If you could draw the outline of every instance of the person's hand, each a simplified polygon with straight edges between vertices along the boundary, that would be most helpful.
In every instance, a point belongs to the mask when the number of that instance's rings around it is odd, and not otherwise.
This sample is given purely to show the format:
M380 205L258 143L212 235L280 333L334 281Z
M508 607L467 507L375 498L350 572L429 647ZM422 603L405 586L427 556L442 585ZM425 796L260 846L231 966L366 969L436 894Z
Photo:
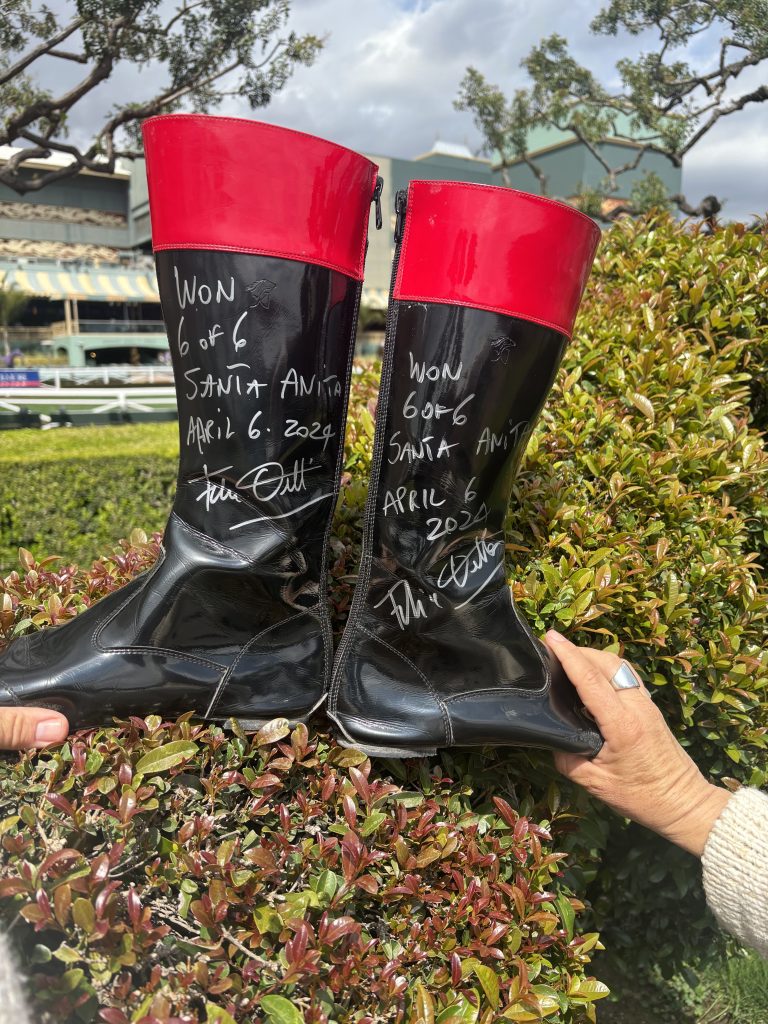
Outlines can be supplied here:
M610 652L578 647L551 629L546 636L547 644L558 659L599 728L605 741L600 753L591 760L574 754L556 753L555 762L559 771L621 814L655 831L697 856L701 856L710 830L731 795L726 789L710 784L674 737L645 687L615 691L611 680L622 660Z
M22 750L32 748L41 748L65 740L69 731L68 721L65 716L57 712L42 708L9 706L0 708L0 750Z

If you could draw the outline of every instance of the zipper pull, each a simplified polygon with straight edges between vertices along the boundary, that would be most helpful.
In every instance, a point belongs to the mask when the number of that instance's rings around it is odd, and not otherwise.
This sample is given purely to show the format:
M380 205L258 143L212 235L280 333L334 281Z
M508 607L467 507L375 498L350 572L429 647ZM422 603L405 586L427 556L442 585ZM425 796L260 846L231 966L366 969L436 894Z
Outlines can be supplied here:
M407 193L404 189L396 193L395 202L396 219L394 233L394 239L396 245L402 241L404 229L405 216L407 203Z
M382 217L381 198L384 181L383 177L379 175L376 179L375 189L371 200L375 205L375 225L377 230L381 230L383 222Z

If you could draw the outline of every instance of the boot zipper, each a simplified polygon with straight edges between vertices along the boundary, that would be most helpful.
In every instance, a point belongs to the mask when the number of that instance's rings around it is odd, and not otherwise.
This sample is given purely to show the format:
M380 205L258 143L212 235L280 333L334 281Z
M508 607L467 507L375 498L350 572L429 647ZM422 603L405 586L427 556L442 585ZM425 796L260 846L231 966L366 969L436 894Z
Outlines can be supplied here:
M396 219L394 234L394 239L396 247L395 256L395 262L392 266L395 271L399 260L399 247L403 238L405 219L405 214L407 203L407 191L401 190L396 193L395 203Z
M384 181L383 177L379 175L376 179L376 182L373 194L372 201L375 205L375 225L377 230L381 230L383 222L382 217L381 198Z
M369 493L364 512L363 532L360 569L348 618L335 656L329 695L328 714L333 714L348 646L366 600L373 554L373 530L381 467L385 444L384 428L387 414L387 401L390 390L397 318L393 295L403 241L407 204L407 190L399 190L395 198L396 219L394 233L395 246L392 265L382 367L369 486Z

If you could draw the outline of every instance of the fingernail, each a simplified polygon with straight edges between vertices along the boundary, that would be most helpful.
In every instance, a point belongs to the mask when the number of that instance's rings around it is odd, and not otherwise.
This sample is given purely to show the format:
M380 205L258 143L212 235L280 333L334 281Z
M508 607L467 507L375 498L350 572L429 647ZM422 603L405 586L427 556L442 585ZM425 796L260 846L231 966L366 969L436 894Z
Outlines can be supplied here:
M555 643L568 643L567 638L557 631L553 629L549 629L546 634L547 639Z
M61 721L53 719L49 720L43 720L37 723L35 731L35 742L38 744L50 743L63 739L63 730Z

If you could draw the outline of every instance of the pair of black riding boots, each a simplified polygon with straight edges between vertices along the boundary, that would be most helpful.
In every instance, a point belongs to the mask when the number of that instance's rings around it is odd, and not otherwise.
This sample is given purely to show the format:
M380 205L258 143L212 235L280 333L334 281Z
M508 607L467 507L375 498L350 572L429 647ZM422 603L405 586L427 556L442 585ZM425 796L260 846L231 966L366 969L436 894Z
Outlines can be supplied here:
M371 202L381 224L382 189L376 166L358 154L311 136L246 120L170 114L144 123L153 244L176 380L181 450L177 492L158 564L68 623L15 640L0 657L0 703L52 707L66 714L73 728L106 723L116 716L195 712L209 720L238 719L247 729L278 717L301 722L323 707L340 741L381 757L422 756L450 746L527 745L594 755L602 740L559 666L516 610L505 573L504 522L516 466L545 400L569 337L600 233L591 220L562 204L507 189L451 182L416 181L397 196L393 272L361 566L348 622L334 659L325 559L342 466L345 421Z

